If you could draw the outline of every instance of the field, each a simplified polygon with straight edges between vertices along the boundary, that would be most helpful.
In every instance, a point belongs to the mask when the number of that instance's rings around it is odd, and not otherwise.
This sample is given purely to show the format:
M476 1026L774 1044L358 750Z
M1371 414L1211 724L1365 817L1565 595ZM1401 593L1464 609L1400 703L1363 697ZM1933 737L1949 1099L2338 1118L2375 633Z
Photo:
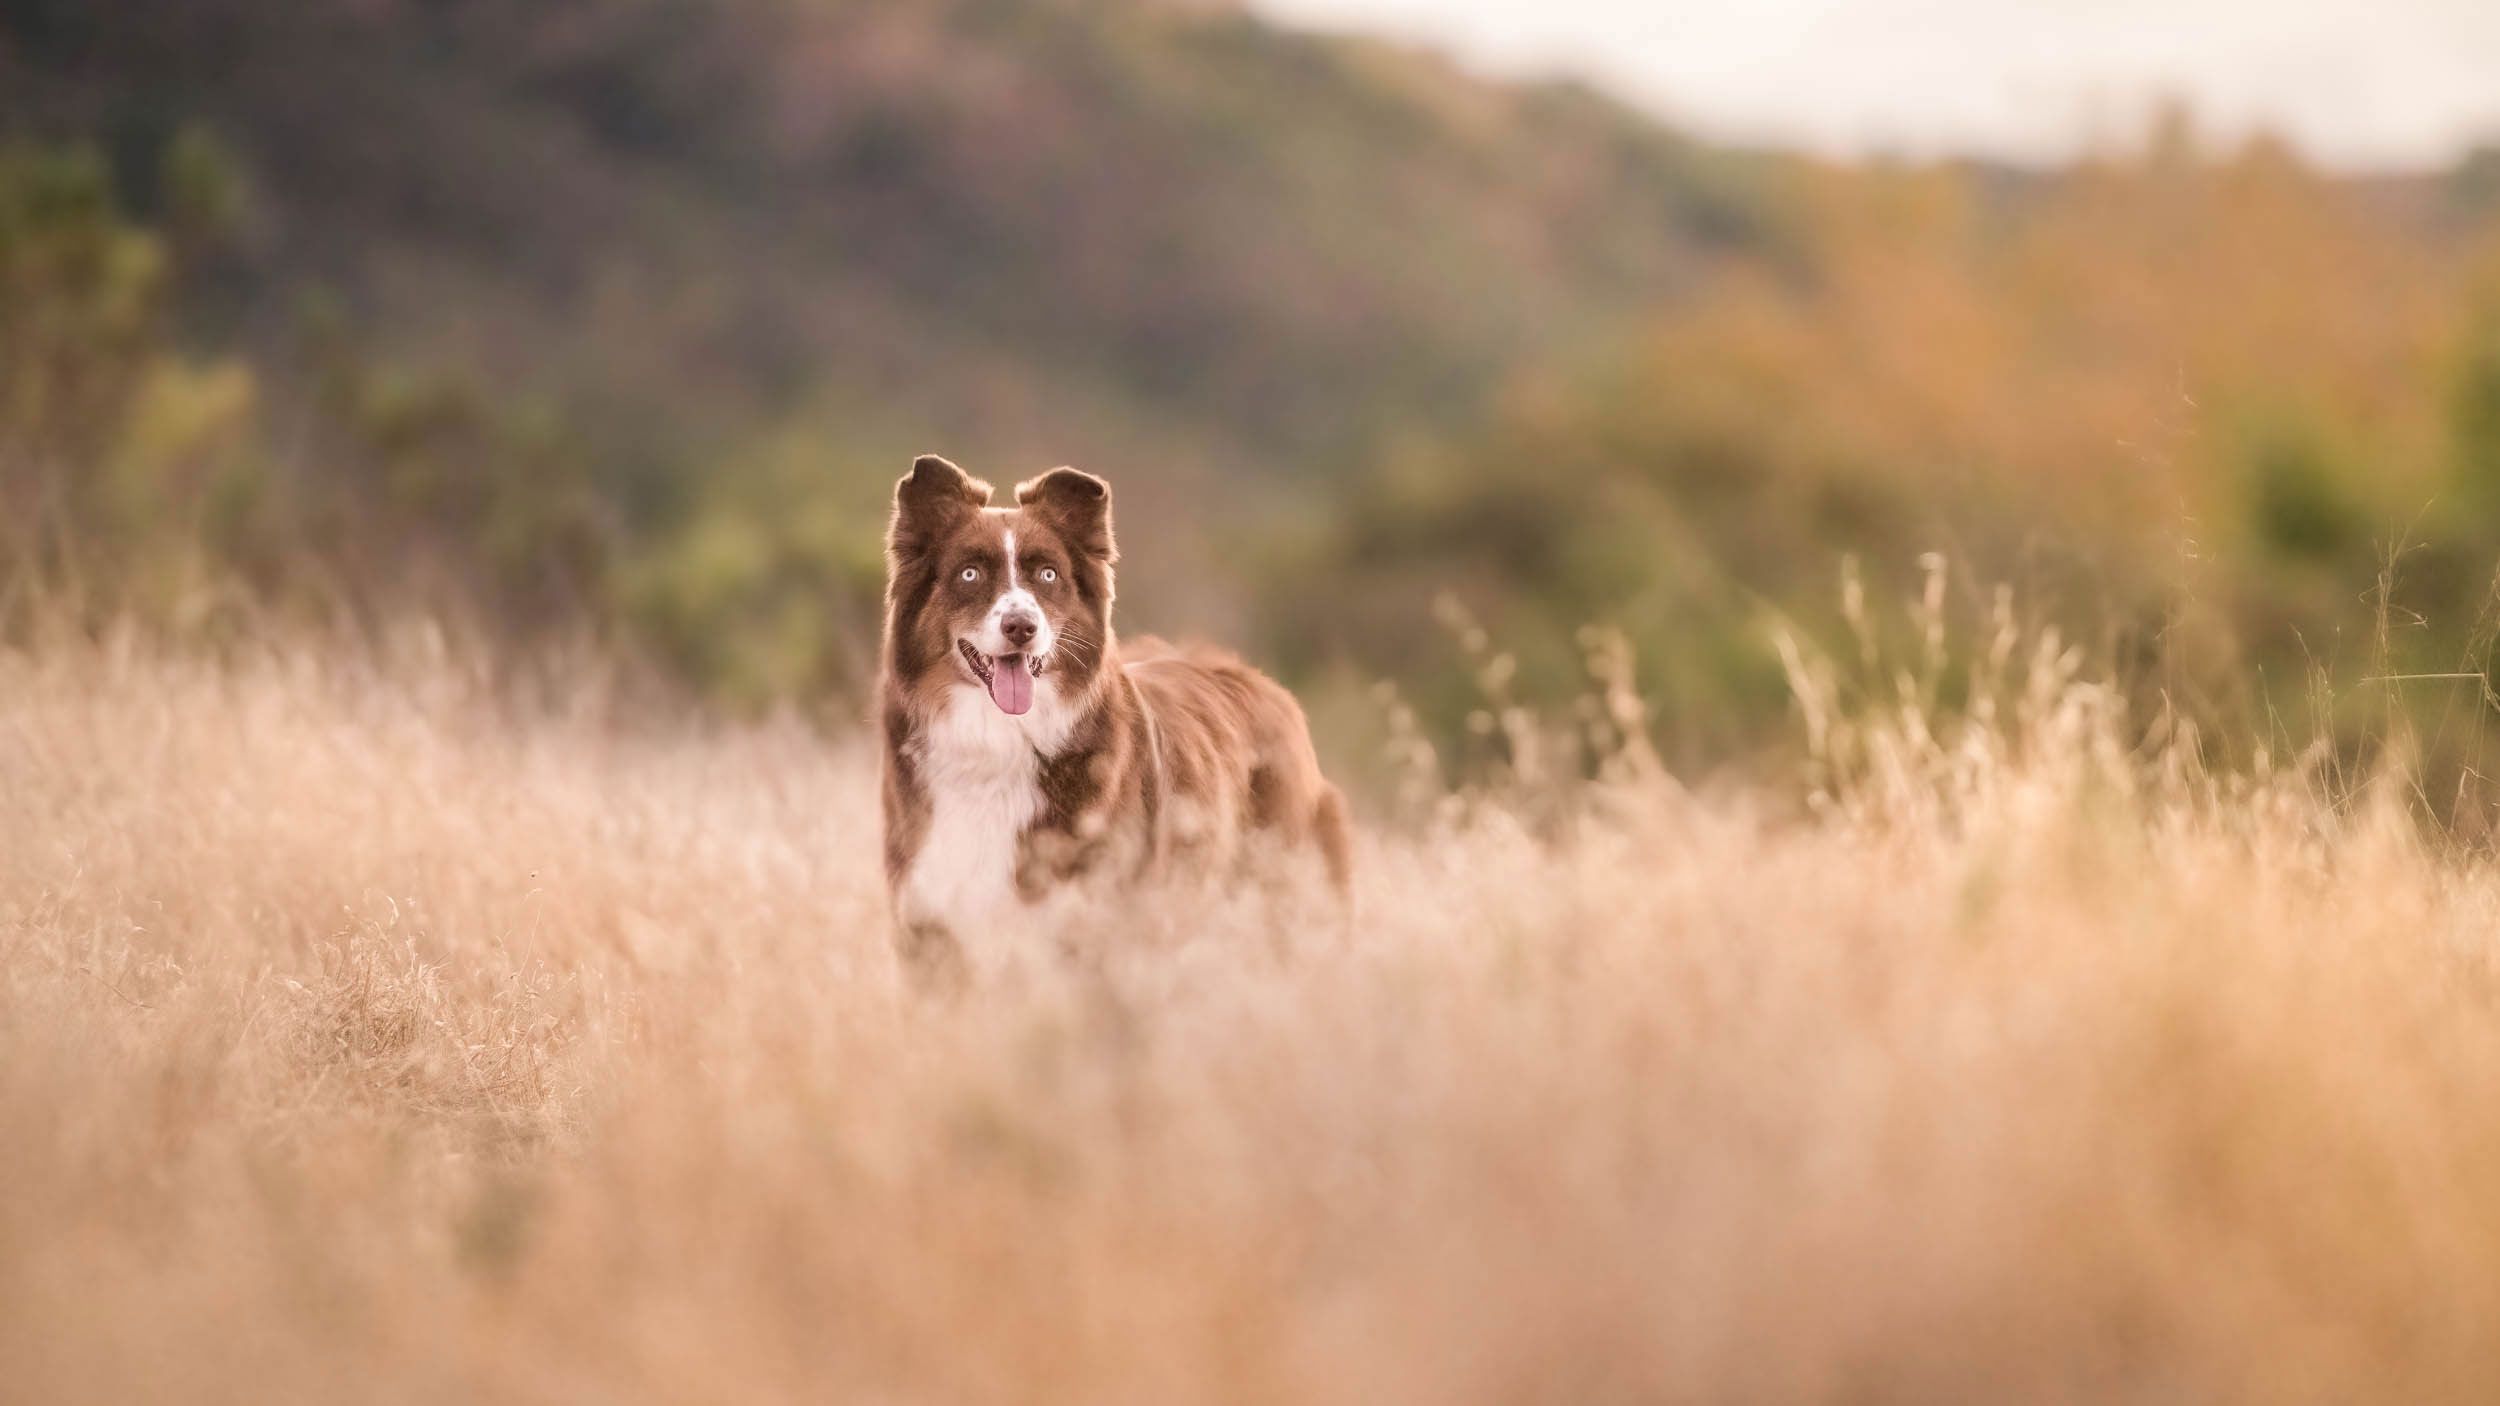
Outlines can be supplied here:
M1256 902L1107 912L1071 950L947 1004L899 992L884 944L867 748L790 723L728 726L627 702L591 672L525 688L417 635L385 651L259 646L211 660L120 640L0 655L0 1393L16 1401L1383 1401L2482 1400L2500 1373L2500 869L2423 835L2389 786L2334 799L2299 765L2239 779L2206 775L2181 747L2122 747L2111 701L2048 651L2016 650L1987 707L1835 710L1799 667L1824 785L1688 792L1639 766L1582 795L1446 798L1431 821L1367 827L1355 922L1278 927Z
M2225 88L2103 110L2053 159L1806 151L1660 120L1591 81L1283 21L1273 0L32 1L0 5L0 1404L178 1402L2443 1402L2500 1398L2500 152L2470 131L2399 169L2350 169L2261 128ZM1352 914L1250 894L1130 894L1027 941L1028 962L949 1000L906 991L890 958L869 736L895 479L924 451L1007 485L1068 462L1115 485L1122 631L1221 640L1293 688L1359 821ZM2316 131L2376 119L2394 73L2341 44ZM2053 5L1986 29L2017 75L2068 49ZM2314 20L2292 16L2240 57L2283 62ZM2369 17L2371 33L2429 25L2426 0Z

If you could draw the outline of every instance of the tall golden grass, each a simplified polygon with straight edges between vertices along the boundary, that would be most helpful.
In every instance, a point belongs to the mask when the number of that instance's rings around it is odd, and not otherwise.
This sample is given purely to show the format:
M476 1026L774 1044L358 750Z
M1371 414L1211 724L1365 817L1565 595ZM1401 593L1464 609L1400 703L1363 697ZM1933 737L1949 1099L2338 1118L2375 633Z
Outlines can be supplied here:
M2054 648L1999 652L1977 706L1945 711L1920 694L1842 711L1810 658L1795 663L1820 770L1811 808L1743 790L1689 794L1638 765L1562 808L1482 796L1366 837L1355 922L1276 928L1258 903L1130 905L1099 915L1082 947L944 1003L906 998L887 959L869 750L789 724L729 727L617 709L596 683L527 701L447 655L264 647L215 662L125 643L0 655L0 1396L13 1401L1382 1401L2489 1400L2500 1375L2500 867L2425 835L2388 794L2326 795L2299 771L2209 776L2184 746L2132 742L2114 703Z

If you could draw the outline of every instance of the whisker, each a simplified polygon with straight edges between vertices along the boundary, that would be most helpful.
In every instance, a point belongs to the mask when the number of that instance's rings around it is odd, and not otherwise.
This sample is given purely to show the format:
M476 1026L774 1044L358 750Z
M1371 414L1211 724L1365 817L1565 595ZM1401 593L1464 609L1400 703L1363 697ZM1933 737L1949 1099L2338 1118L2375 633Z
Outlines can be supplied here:
M1081 662L1092 663L1099 662L1099 643L1077 632L1064 629L1059 633L1055 648L1070 650Z

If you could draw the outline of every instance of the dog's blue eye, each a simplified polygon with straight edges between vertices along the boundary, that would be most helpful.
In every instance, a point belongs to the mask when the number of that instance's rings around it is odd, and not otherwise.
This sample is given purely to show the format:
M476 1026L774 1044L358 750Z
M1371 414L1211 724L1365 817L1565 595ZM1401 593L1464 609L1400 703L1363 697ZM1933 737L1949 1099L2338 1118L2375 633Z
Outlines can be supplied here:
M1045 583L1055 582L1058 575L1054 568L1044 567L1038 573L1038 579Z
M980 575L979 568L968 566L960 572L960 579L968 583L977 581Z

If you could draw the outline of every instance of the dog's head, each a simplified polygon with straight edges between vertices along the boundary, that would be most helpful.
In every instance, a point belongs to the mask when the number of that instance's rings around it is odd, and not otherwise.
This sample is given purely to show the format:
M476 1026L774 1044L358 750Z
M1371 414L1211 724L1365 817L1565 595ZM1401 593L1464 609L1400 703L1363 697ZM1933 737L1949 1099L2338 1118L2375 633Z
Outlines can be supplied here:
M1021 715L1031 709L1036 689L1070 699L1090 690L1109 640L1115 559L1109 487L1103 480L1071 468L1056 468L1016 487L1014 507L990 507L991 488L943 458L923 455L896 487L888 539L887 662L893 677L910 690L979 687L1004 712Z

